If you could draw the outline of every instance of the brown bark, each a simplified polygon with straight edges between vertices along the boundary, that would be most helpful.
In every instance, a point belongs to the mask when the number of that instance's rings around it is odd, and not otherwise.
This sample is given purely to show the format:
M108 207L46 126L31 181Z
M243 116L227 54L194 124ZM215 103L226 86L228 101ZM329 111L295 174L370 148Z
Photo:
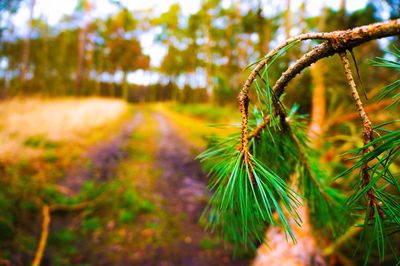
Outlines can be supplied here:
M357 110L362 121L363 129L363 144L366 145L372 141L372 124L364 108L360 97L357 91L356 85L354 81L350 66L350 63L345 51L339 54L344 67L347 81L350 87L352 96L354 100ZM375 210L377 210L379 216L383 217L384 215L383 211L380 207L379 203L376 198L375 193L371 187L367 192L368 203L370 208L369 216L372 220L375 214ZM362 171L361 175L362 183L363 187L367 187L370 182L370 177L368 163L366 163L361 168ZM369 148L363 148L363 154L367 154L369 152Z
M400 34L400 19L392 20L368 25L348 30L335 31L327 33L313 33L303 34L293 37L279 45L268 53L265 58L256 65L247 79L241 90L239 100L245 99L248 94L251 85L262 68L267 64L269 59L281 49L290 44L298 40L319 39L325 39L327 41L313 48L312 50L305 54L283 73L274 85L273 90L278 99L284 92L284 90L288 83L298 74L303 70L319 60L358 46L369 41L386 37L398 35Z
M347 30L343 30L324 33L313 33L301 34L290 38L273 49L256 65L248 77L240 92L247 96L250 87L258 74L271 58L283 48L292 43L298 41L309 40L314 39L325 40L327 41L317 46L298 60L284 72L276 83L274 87L275 94L279 97L282 95L287 84L298 74L304 69L323 58L331 56L335 54L355 47L372 40L400 34L400 19L388 21L368 25Z

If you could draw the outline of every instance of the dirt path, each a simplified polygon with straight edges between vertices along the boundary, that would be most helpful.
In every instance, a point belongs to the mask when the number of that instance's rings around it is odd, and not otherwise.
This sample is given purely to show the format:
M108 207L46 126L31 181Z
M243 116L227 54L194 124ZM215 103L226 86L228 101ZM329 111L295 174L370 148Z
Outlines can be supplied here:
M147 171L161 172L146 191L150 194L149 199L156 197L158 211L126 224L119 224L114 228L117 210L108 210L102 217L106 222L107 229L103 228L92 236L86 235L85 242L80 242L77 247L82 253L70 262L82 263L89 265L158 265L162 266L177 265L191 266L234 265L249 265L248 261L242 260L234 260L230 252L224 249L221 242L204 229L199 223L199 219L209 196L206 187L206 178L188 143L181 138L175 126L160 113L145 114L138 113L123 128L115 137L90 149L86 155L91 165L82 165L72 169L60 184L70 189L72 195L78 193L83 182L90 180L105 182L111 181L115 177L121 162L132 160L124 147L136 148L132 142L132 136L143 133L143 129L148 127L152 122L154 130L149 134L145 134L142 142L155 141L155 152L146 151L152 159ZM55 216L52 230L53 234L64 227L74 231L79 230L81 218L75 214L63 214ZM45 265L53 265L51 255L56 252L53 247L49 247ZM161 229L150 230L145 226L155 220ZM153 232L148 242L142 237L142 232ZM132 182L137 179L138 175L131 175ZM121 240L120 232L125 232ZM112 239L120 239L117 244Z
M79 165L68 171L64 179L60 183L60 185L68 189L71 194L75 194L79 192L82 185L86 180L103 181L107 181L114 175L119 162L125 158L126 154L123 149L123 148L128 142L134 130L143 120L143 114L138 111L133 118L124 125L119 133L110 140L96 145L89 150L86 156L90 163L89 167L86 165Z
M208 197L205 174L202 171L199 162L195 160L188 144L179 136L177 131L173 126L165 117L158 113L154 113L153 116L158 121L160 132L160 136L157 149L157 161L156 166L162 170L162 174L159 179L158 186L159 193L163 195L164 200L163 204L165 209L173 216L184 217L177 225L180 229L176 239L168 248L160 249L157 256L149 265L186 265L190 266L211 265L246 265L246 261L233 260L230 253L221 246L208 250L200 246L207 234L199 223L199 219Z

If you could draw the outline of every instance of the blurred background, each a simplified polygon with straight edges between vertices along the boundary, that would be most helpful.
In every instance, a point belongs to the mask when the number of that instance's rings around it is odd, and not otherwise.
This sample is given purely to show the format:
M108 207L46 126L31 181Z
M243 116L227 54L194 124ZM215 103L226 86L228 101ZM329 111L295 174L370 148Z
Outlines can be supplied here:
M28 265L33 261L33 265L248 265L256 254L245 254L235 258L228 244L225 248L219 236L205 230L206 221L199 218L210 195L206 188L207 179L195 157L208 146L208 135L227 136L236 129L210 127L209 124L238 123L237 95L249 72L246 66L256 61L285 39L300 33L344 29L399 17L400 0L335 0L329 1L307 0L145 0L0 0L0 265ZM300 104L299 113L308 115L312 129L318 137L313 144L318 148L325 170L333 176L349 166L349 162L339 155L362 144L358 117L348 90L342 66L337 56L322 60L304 71L289 84L285 98L286 105ZM382 87L398 79L399 73L392 69L374 67L368 62L378 57L399 60L389 52L400 45L397 36L363 44L353 50L361 80L360 87L371 100ZM358 240L356 231L353 237L329 255L329 265L360 265L364 258L351 256ZM312 42L304 42L291 49L274 64L269 73L271 85L296 59L313 46ZM381 113L388 100L377 103L362 97L375 124L398 118L396 108ZM334 185L348 191L357 179L356 175L351 179ZM370 265L378 265L372 256ZM322 245L332 242L326 238ZM43 238L44 248L38 244Z
M31 94L54 96L69 95L82 96L97 95L111 97L124 97L131 102L150 101L163 101L232 103L246 74L242 68L264 55L272 47L290 36L308 31L328 31L348 28L396 17L399 4L397 0L379 1L360 0L356 1L337 0L327 2L312 0L262 1L218 0L212 1L114 1L108 0L86 1L52 1L38 0L34 1L2 0L1 5L1 59L0 63L1 97ZM379 55L389 45L387 40L364 49L369 53L363 53L359 63ZM287 62L276 69L277 74L307 48L306 44L291 52ZM334 87L335 83L328 82Z

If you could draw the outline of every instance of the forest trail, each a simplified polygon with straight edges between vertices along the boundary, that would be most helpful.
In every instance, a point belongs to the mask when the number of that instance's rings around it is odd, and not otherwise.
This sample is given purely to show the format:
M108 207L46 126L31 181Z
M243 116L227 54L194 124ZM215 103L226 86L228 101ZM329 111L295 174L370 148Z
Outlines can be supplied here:
M128 162L128 168L134 158L126 150L130 145L134 152L140 152L138 146L133 141L136 135L142 134L141 141L145 143L154 143L154 149L144 150L151 158L149 167L142 171L150 171L154 173L139 172L142 176L153 175L157 173L151 185L139 185L138 189L142 190L157 206L158 210L152 214L138 219L117 229L112 226L115 220L115 214L108 214L110 221L100 235L96 235L96 240L89 239L83 246L79 248L82 252L80 257L72 262L77 263L86 263L90 265L183 265L191 266L214 265L249 265L247 260L232 258L231 251L224 248L222 242L210 233L205 231L204 226L198 222L209 196L206 186L206 177L201 168L200 164L196 159L191 144L180 136L178 128L161 113L152 111L137 112L133 118L123 126L121 132L116 134L111 140L97 145L88 151L87 155L91 161L90 165L73 168L62 182L72 193L78 193L83 182L93 180L108 184L117 174L119 165ZM56 216L56 223L53 228L77 226L76 218L69 216ZM113 239L117 233L112 231L127 231L121 244L108 243L108 239ZM145 226L155 220L159 225L155 228L150 229ZM142 132L152 124L155 130ZM133 175L129 178L135 179L140 177Z
M123 151L123 147L127 144L134 130L143 120L143 115L141 112L137 112L131 120L124 125L119 133L114 136L111 140L100 143L91 148L85 156L89 160L90 164L89 166L79 165L68 171L64 179L60 183L60 185L67 189L71 195L79 192L81 187L84 182L89 180L96 181L108 181L114 174L118 165L118 163L126 157L126 153Z
M201 241L205 236L204 228L199 223L199 219L209 196L207 191L205 174L202 171L199 162L195 160L189 144L180 137L172 122L159 113L153 113L153 118L157 121L160 132L160 137L158 141L156 167L162 170L157 187L160 194L163 195L163 206L167 212L174 216L184 216L184 219L177 223L179 230L179 234L175 242L171 244L168 248L160 249L157 256L149 265L191 265L245 265L245 261L238 261L232 260L231 256L220 244L217 248L210 250L201 249Z

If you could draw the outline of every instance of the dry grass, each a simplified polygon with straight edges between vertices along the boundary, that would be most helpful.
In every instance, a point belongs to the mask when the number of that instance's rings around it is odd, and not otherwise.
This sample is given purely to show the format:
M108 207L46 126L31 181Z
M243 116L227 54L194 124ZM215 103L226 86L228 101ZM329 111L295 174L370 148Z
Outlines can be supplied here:
M96 131L117 120L127 113L128 105L122 101L116 100L96 98L82 99L65 98L55 99L27 98L18 98L0 102L0 160L9 160L13 158L28 158L33 156L39 152L31 147L27 147L26 141L31 138L39 138L51 142L62 142L72 144L80 142L89 134L96 135Z

